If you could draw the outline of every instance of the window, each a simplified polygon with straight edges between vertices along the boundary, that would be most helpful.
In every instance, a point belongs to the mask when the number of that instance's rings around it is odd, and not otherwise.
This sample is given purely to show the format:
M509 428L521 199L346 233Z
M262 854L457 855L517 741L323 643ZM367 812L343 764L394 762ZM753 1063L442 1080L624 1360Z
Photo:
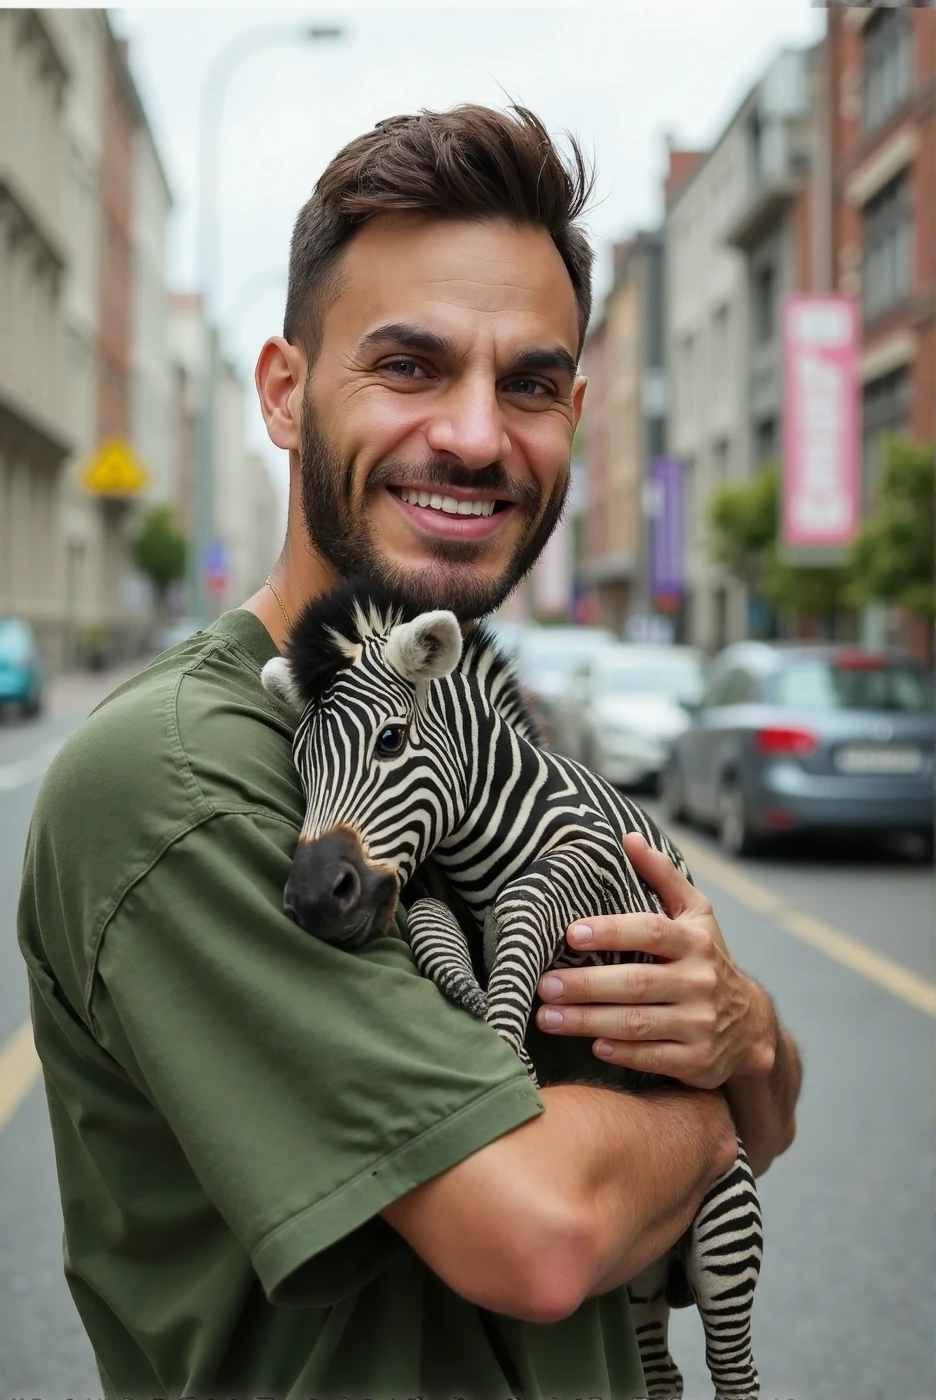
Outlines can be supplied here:
M759 465L771 459L777 455L778 446L777 441L777 426L776 419L772 417L763 420L755 425L754 432L754 443L755 465Z
M866 26L863 35L864 50L864 87L863 118L865 131L871 131L883 122L900 104L909 93L911 76L911 18L903 8L878 8Z
M833 656L830 660L817 658L788 663L776 677L774 686L776 703L786 707L823 710L882 710L891 712L928 713L932 711L933 699L931 686L924 672L910 662L891 663L866 652Z
M863 212L864 246L863 297L865 318L869 318L884 310L909 291L911 282L911 257L912 233L910 183L906 169L880 190L866 205Z
M712 680L703 703L708 707L756 702L758 695L758 686L754 677L746 670L735 667L724 671Z
M862 456L865 509L870 509L883 465L882 452L882 438L886 435L907 432L909 425L911 386L907 369L902 368L870 382L864 387L862 409Z
M757 272L754 283L754 331L756 344L764 344L774 339L776 329L776 301L777 293L775 269L772 264L763 267Z

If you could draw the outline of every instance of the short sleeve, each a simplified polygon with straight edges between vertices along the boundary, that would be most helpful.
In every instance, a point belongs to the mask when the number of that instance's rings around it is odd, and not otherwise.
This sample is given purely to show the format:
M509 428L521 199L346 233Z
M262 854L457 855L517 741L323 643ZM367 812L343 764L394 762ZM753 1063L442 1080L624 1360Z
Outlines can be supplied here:
M250 1258L272 1301L323 1305L364 1282L403 1246L378 1215L388 1204L542 1111L542 1101L513 1054L490 1027L446 1002L435 986L420 976L403 939L383 936L361 952L342 952L301 929L282 913L282 896L296 829L261 812L215 815L177 840L127 894L105 930L97 960L90 1008L101 1044L119 1061L165 1119L206 1193Z

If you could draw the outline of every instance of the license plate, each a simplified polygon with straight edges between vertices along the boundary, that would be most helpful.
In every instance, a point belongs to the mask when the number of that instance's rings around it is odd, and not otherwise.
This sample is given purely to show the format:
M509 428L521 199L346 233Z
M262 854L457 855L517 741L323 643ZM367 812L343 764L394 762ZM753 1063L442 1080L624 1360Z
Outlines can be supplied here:
M922 752L919 748L890 746L870 747L851 746L838 749L836 756L836 766L841 771L851 773L874 774L908 774L920 771L923 759Z

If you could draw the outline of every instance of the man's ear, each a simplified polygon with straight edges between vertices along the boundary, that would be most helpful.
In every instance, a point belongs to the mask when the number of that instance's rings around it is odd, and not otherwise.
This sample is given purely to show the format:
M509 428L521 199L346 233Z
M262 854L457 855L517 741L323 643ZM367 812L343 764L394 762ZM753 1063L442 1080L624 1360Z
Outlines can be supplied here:
M276 446L284 450L299 451L301 436L301 410L306 378L306 365L304 353L298 345L293 345L281 336L273 336L267 340L261 350L255 370L255 385L269 437Z
M301 712L304 707L302 699L294 680L288 660L283 656L277 656L266 662L261 671L262 683L266 690L279 698L296 711Z
M389 632L385 654L387 662L406 680L414 684L445 676L453 670L461 657L463 642L461 630L455 615L447 611L435 611L423 614L409 622L398 624Z

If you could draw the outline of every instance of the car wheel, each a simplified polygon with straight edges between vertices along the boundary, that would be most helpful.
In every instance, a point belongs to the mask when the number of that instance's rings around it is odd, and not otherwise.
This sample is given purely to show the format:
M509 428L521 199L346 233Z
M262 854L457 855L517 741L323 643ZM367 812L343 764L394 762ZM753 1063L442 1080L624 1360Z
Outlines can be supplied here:
M742 787L736 780L730 779L723 782L719 790L717 811L718 819L717 827L719 843L726 853L733 856L743 856L751 854L757 849L758 842L751 829L747 804Z
M674 822L684 821L687 817L682 778L678 765L675 761L671 761L663 770L660 776L660 792L663 809L667 820Z

